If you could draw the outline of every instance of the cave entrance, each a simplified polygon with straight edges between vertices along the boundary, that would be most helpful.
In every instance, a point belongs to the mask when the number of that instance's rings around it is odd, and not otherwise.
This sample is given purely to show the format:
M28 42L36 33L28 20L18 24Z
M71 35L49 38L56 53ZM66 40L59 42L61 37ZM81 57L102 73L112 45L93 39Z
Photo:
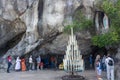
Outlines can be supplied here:
M84 60L85 60L85 69L94 69L94 65L95 59L98 54L102 57L101 58L105 55L107 55L108 50L104 47L101 48L97 46L91 46L91 50L90 54L88 54ZM90 62L90 58L92 58L92 67L91 68ZM91 56L92 54L92 57Z
M93 59L94 57L95 59L98 54L102 57L102 56L107 55L107 51L108 52L106 48L104 47L101 48L97 46L91 46L91 53L89 53L93 55Z
M43 61L44 65L43 68L46 69L59 69L59 65L63 63L63 59L64 55L60 54L47 54L45 55L41 55L42 63Z

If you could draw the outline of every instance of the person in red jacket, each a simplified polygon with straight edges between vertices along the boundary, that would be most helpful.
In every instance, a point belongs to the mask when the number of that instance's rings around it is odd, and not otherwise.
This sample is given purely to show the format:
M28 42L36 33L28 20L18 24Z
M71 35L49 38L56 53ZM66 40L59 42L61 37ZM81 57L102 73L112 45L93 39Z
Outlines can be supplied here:
M12 59L10 55L7 57L8 66L7 69L7 73L10 73L10 71L9 71L12 64Z

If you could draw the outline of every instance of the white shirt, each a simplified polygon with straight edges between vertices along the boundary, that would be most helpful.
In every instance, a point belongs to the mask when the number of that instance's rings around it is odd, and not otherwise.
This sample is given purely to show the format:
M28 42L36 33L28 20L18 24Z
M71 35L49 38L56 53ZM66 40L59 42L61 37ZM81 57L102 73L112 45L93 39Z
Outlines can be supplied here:
M32 57L29 58L29 63L33 63Z
M113 61L113 67L114 65L114 60L112 58L108 57L107 57L105 61L106 66L109 67L108 63L110 59L111 60Z

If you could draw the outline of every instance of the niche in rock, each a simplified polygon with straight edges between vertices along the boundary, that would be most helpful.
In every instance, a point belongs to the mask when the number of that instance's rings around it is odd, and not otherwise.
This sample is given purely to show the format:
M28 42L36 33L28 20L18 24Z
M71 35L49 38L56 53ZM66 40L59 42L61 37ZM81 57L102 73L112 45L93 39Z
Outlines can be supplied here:
M109 29L109 19L107 15L103 12L99 11L96 11L95 13L95 17L94 20L95 18L94 22L95 20L94 24L95 22L96 32L97 34L101 34L106 33Z

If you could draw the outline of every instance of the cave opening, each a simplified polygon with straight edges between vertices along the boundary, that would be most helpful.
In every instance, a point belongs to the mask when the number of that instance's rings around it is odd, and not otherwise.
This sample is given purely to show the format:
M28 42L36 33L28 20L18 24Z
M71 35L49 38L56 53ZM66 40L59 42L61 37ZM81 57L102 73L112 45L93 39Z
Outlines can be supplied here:
M28 63L30 55L32 55L32 58L34 62L35 60L34 67L34 68L32 69L37 70L37 66L36 59L40 54L41 59L41 63L43 63L43 69L55 69L53 70L58 69L63 69L63 59L64 55L62 54L58 54L49 52L44 54L43 54L39 52L35 51L36 52L32 52L28 54L23 55L20 57L21 59L24 58L25 58L25 59L27 63L26 62L27 70L29 70L29 64ZM40 70L40 65L39 68Z
M106 48L105 47L101 47L101 48L97 46L91 46L91 55L92 53L94 60L98 54L102 57L102 56L107 55L108 52Z
M90 56L92 55L93 62L92 67L94 70L94 63L97 55L99 54L101 58L102 59L104 55L107 56L107 54L110 54L115 61L115 56L117 52L117 48L115 46L113 47L100 47L92 45L91 48L91 52L87 55L86 55L84 59L85 61L85 69L91 69L90 66Z
M91 51L88 55L84 56L85 68L85 69L94 69L94 63L97 55L99 54L101 57L101 58L105 55L107 55L108 51L105 47L100 48L100 47L92 45L91 47ZM90 57L92 54L92 68L90 66Z

